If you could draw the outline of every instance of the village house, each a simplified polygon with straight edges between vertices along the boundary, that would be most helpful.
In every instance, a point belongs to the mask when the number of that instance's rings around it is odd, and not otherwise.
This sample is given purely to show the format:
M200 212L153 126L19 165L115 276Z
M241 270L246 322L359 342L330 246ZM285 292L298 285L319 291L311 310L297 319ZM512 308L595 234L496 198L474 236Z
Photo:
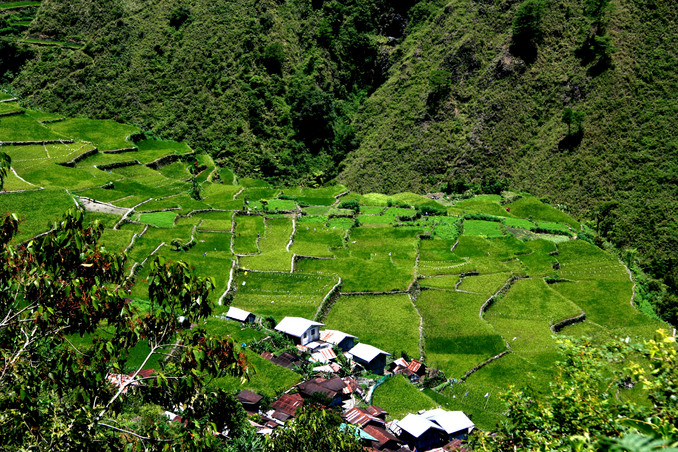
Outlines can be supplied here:
M248 390L242 390L236 397L239 402L243 405L243 407L248 414L251 415L258 413L260 400L261 401L264 397Z
M402 441L406 443L412 450L427 450L442 446L456 439L466 439L468 435L475 427L472 421L461 411L448 411L438 408L433 410L425 411L415 414L409 414L403 419L392 424L392 429Z
M302 383L298 384L299 392L304 398L311 398L315 393L319 393L331 400L330 406L337 406L350 397L355 392L360 392L360 387L355 378L351 377L339 378L341 377L335 377L328 379L318 377Z
M234 307L230 307L226 315L227 318L233 320L238 321L244 323L253 323L256 317L253 313Z
M426 366L420 361L413 359L408 363L404 358L400 358L393 361L389 366L391 371L395 374L402 374L408 378L413 383L417 384L426 372Z
M401 449L403 442L383 428L370 424L369 424L362 428L364 431L375 439L370 445L373 449L387 451L397 451Z
M360 365L365 369L377 375L382 375L384 372L384 368L386 364L386 357L391 355L390 354L370 345L361 343L351 348L348 353L351 355L354 362Z
M357 337L337 330L322 330L320 333L320 340L339 347L343 351L347 351L354 347Z
M297 409L303 405L304 401L301 395L297 393L298 394L284 394L277 400L271 404L272 411L268 413L272 418L282 423L291 418L295 417Z
M304 346L319 339L320 335L319 330L320 327L325 325L321 323L299 317L285 317L274 329L285 334L293 340L297 344Z

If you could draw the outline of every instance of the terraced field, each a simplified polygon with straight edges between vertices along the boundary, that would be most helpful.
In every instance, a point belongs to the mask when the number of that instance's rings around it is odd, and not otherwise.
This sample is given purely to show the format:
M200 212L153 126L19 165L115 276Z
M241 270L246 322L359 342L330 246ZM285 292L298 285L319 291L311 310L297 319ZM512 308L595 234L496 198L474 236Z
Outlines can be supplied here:
M12 116L0 116L0 148L13 158L0 200L0 210L24 217L19 242L48 230L65 209L79 204L106 227L101 240L109 250L126 251L132 299L141 305L147 301L148 260L156 256L189 262L198 274L213 277L217 286L210 297L217 309L206 327L216 334L231 335L243 343L257 339L219 317L227 309L220 303L232 297L232 304L262 317L302 316L319 320L395 355L404 352L444 371L455 382L441 393L411 392L406 381L396 380L377 389L375 401L394 413L440 403L475 414L478 425L487 425L501 418L502 410L492 396L507 385L524 383L531 374L539 385L548 382L558 334L589 335L599 338L650 335L661 324L633 308L633 284L624 265L611 255L576 237L582 226L562 212L526 194L480 196L462 200L446 199L438 201L411 192L393 195L348 193L343 185L318 188L273 187L264 181L239 177L181 143L129 139L138 129L111 121L63 119L23 109L13 101L0 104ZM260 371L246 386L271 395L297 381L297 374L281 371L250 352L254 367ZM405 403L387 395L389 385L401 389ZM342 201L359 201L359 212L339 207ZM218 385L236 390L241 382L223 378ZM564 327L560 322L574 317L579 323ZM221 183L212 182L218 173Z

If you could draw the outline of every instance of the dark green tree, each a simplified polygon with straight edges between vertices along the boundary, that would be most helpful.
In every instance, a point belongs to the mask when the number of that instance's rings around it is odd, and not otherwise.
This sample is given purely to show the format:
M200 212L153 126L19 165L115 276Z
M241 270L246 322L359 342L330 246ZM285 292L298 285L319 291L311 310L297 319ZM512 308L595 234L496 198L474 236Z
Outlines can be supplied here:
M524 58L529 60L535 58L537 45L541 40L543 35L542 24L542 19L545 7L544 0L527 0L520 4L515 14L512 26L512 38L513 42L512 49L513 53Z
M0 224L0 411L0 444L10 450L153 450L218 450L225 445L224 431L235 435L243 429L244 413L231 396L222 392L211 394L204 389L208 379L222 374L245 375L246 362L232 341L210 337L200 328L186 329L187 324L199 323L212 313L207 297L214 284L211 278L197 278L186 264L166 262L158 258L150 264L149 309L140 312L126 297L129 282L125 270L125 256L107 251L98 242L104 228L97 222L85 226L82 211L73 209L61 221L52 223L50 232L23 245L12 243L20 225L16 215L5 216ZM171 423L162 413L166 410L178 410L182 405L184 423ZM159 361L151 377L140 377L150 359L167 358ZM130 366L131 350L138 345L146 351L134 366ZM10 162L4 154L0 153L0 185Z
M576 111L569 107L564 110L562 117L562 120L568 127L567 137L572 135L572 126L576 126L576 134L580 134L582 131L582 124L585 117L585 113Z
M342 419L326 410L306 406L298 411L297 417L289 422L282 428L276 429L267 442L265 449L268 452L310 451L317 452L364 452L364 448L349 429L343 431L339 429Z

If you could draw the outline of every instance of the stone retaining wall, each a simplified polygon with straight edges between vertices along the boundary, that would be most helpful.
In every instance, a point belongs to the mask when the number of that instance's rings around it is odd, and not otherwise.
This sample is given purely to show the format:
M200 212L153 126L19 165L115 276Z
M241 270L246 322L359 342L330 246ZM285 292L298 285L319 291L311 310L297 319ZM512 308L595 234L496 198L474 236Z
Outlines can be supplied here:
M79 162L89 157L98 153L99 152L97 148L94 148L81 154L66 162L62 162L58 163L59 165L69 167L73 167Z
M128 148L124 148L109 150L101 151L105 154L117 154L131 152L137 152L139 148L134 147L130 147Z
M75 142L72 138L68 140L54 140L32 141L3 141L5 142L0 141L0 146L18 146L39 145L62 144L71 144Z
M103 170L107 170L125 167L131 166L140 165L140 162L137 160L131 160L129 161L119 162L108 164L96 165L95 167L98 169Z
M25 112L25 110L22 109L18 110L4 113L0 113L0 117L6 117L24 114Z
M563 328L583 321L587 318L585 312L583 312L576 316L563 320L552 325L551 328L552 332L558 334Z

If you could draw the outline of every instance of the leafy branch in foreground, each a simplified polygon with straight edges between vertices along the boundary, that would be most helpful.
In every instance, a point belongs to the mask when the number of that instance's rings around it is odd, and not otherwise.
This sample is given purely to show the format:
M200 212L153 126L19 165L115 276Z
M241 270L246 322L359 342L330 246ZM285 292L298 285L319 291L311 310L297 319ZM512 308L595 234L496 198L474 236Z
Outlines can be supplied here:
M143 313L125 295L125 256L106 251L98 242L103 229L100 224L84 225L82 211L70 210L62 221L53 223L50 233L17 247L11 242L20 224L16 216L6 216L0 226L0 440L4 447L20 449L87 450L156 449L206 450L222 448L227 436L243 430L244 413L233 397L220 391L209 392L206 387L210 377L226 374L246 376L246 361L232 341L209 337L203 329L189 326L201 323L212 312L206 296L214 285L211 278L198 278L185 263L170 263L158 258L151 263L149 296L152 307ZM176 412L183 422L169 422L164 411ZM152 373L146 369L151 362L155 363Z
M563 450L592 451L596 450L641 451L657 450L672 451L678 450L678 353L675 339L660 329L654 339L639 345L628 345L620 340L600 347L585 339L577 340L566 339L561 342L565 360L558 364L554 380L546 391L541 393L529 387L518 390L514 388L503 396L508 406L507 421L501 425L495 435L479 434L474 437L477 450ZM623 392L640 384L639 390L634 390L633 399Z

